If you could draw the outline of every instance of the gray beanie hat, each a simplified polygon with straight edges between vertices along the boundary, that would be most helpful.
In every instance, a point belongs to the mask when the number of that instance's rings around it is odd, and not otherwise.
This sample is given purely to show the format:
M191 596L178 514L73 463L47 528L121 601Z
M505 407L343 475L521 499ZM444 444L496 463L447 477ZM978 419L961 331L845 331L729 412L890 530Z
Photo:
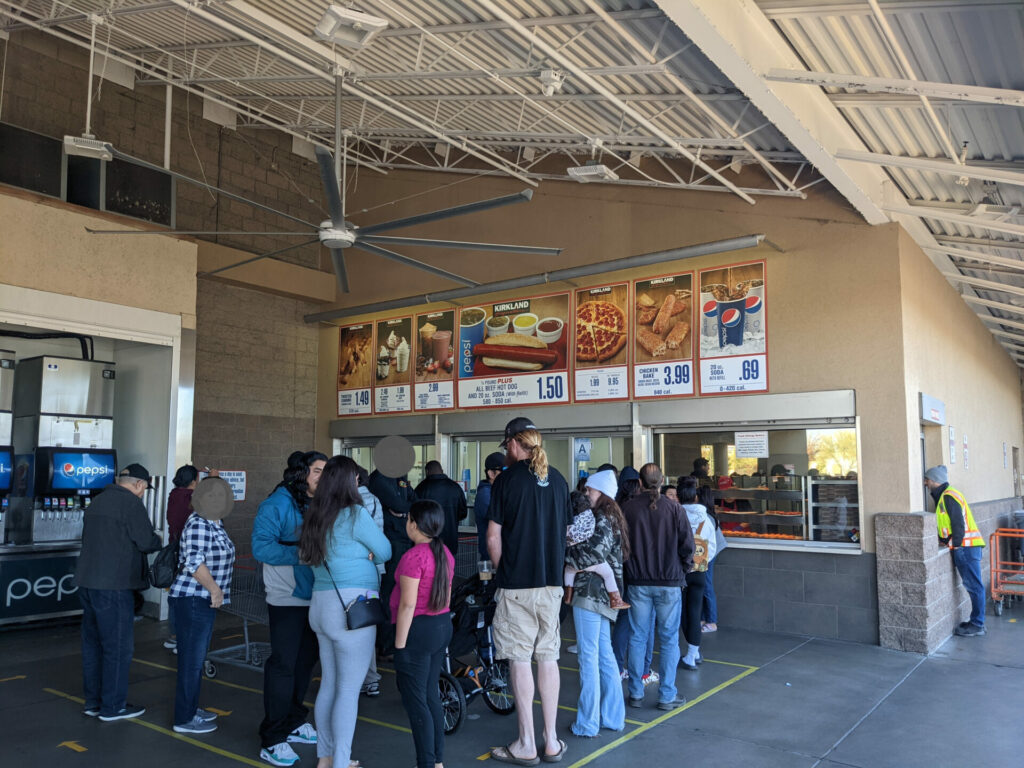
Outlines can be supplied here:
M925 473L925 478L926 478L941 485L948 483L948 473L946 465L939 465L929 468Z

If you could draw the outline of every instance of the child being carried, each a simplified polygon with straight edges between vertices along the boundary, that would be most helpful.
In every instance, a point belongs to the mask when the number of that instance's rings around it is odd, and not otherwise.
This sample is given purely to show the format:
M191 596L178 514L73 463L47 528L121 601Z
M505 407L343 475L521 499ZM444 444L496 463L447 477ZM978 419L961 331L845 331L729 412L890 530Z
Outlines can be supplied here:
M579 570L566 563L564 570L565 604L571 604L576 574L581 570L594 573L601 578L609 595L611 609L616 610L628 609L630 605L623 600L619 591L611 565L605 561ZM596 521L586 494L576 491L571 493L573 508L573 520L567 529L567 546L575 546L589 539L595 531Z

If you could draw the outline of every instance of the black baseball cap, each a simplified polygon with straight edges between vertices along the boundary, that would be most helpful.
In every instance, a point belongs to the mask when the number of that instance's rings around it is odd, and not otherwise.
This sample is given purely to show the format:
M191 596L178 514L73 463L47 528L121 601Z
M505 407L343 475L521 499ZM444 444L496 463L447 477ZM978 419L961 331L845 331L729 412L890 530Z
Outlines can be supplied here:
M488 455L485 459L485 470L501 470L504 468L505 460L505 456L499 452L495 452Z
M504 449L509 441L516 436L527 430L538 430L528 418L522 417L517 417L508 422L504 431L504 439L498 446Z
M119 473L118 477L131 477L135 479L146 481L148 489L153 489L151 483L152 477L146 468L142 465L138 463L133 463L124 467Z

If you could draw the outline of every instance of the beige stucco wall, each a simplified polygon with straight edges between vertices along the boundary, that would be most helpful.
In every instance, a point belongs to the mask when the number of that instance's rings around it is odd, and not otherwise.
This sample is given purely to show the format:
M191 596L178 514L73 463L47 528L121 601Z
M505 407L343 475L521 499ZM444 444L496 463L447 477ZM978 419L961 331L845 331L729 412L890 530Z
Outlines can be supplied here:
M1013 496L1012 447L1024 445L1019 370L1002 347L908 235L901 231L899 245L905 363L906 438L910 455L906 484L913 489L913 510L921 510L921 462L918 393L923 392L945 402L947 424L955 427L956 463L949 466L951 482L974 503ZM941 427L941 461L949 463L948 426ZM968 435L969 468L963 468L963 435ZM929 447L929 463L938 463L937 445ZM1003 467L1003 442L1007 447L1007 467Z

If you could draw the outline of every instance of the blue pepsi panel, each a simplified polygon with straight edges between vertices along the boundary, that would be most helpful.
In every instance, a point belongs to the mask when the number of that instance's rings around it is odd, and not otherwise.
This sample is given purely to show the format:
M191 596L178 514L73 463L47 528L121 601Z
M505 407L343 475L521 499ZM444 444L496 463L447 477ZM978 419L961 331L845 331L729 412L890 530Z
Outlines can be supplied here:
M115 457L113 453L95 453L86 451L60 452L52 453L52 477L50 485L53 490L101 489L113 482L115 475Z
M0 450L0 492L6 492L10 490L13 473L13 458L11 450Z

